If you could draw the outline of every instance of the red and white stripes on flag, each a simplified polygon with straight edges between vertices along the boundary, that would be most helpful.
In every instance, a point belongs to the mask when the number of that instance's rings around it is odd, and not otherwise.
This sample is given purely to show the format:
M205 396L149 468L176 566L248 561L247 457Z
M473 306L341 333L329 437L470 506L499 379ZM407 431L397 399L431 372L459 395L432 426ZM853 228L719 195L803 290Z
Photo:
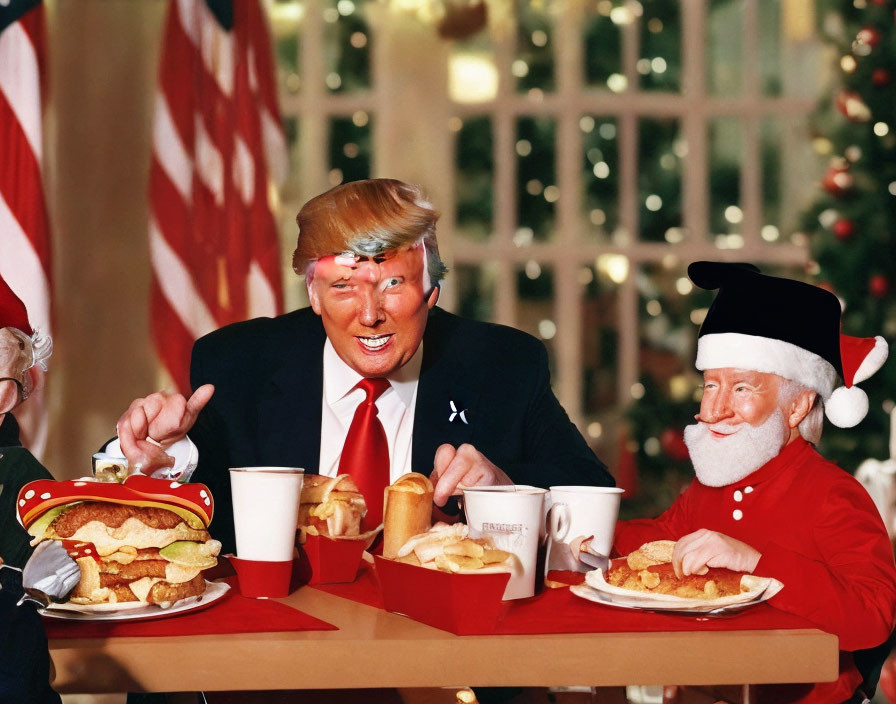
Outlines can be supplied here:
M193 340L221 326L251 317L276 315L283 311L279 245L273 205L277 192L271 181L282 183L287 171L287 150L279 119L270 42L265 15L256 0L173 0L169 7L164 34L155 109L149 190L151 211L149 237L152 266L151 313L154 342L164 367L182 392L189 391L189 361Z
M42 80L45 73L45 21L43 4L34 0L12 0L0 3L0 274L26 306L31 326L49 336L51 317L51 246L42 179ZM15 413L21 427L23 441L37 457L42 454L47 438L47 415L42 391L40 386Z

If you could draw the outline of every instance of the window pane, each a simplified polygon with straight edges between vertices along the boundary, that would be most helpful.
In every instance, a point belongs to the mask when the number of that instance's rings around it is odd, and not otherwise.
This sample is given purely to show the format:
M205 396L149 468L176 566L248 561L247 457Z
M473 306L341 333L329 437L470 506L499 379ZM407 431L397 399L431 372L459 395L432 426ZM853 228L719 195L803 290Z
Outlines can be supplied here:
M536 9L526 3L519 16L517 36L517 56L511 67L513 74L517 81L517 91L526 92L533 89L546 92L554 90L554 62L552 46L552 26L544 9Z
M341 183L370 178L371 150L371 123L365 112L349 118L335 118L331 121L330 134L330 169L329 179L332 187Z
M619 172L617 125L615 118L607 118L583 116L579 123L583 136L582 140L584 153L582 182L584 189L583 205L585 209L584 218L590 225L589 231L593 238L603 241L616 229L618 222Z
M613 7L613 2L598 2L596 9L587 15L584 24L585 54L585 80L588 85L606 89L608 81L612 75L622 74L621 53L621 25L615 23L609 18Z
M598 275L593 265L585 265L578 271L577 278L582 293L583 338L582 343L584 412L587 416L610 412L615 409L617 400L616 396L618 335L617 307L618 285L605 274ZM599 440L606 428L591 427L587 433L590 440Z
M707 90L712 94L723 96L732 96L740 94L743 90L743 54L744 0L710 0L707 22L706 50Z
M759 2L759 19L760 25L759 38L759 67L761 79L761 89L764 94L770 96L778 96L782 94L781 65L782 31L781 22L781 5L776 2ZM804 4L808 6L812 3L788 3L792 5Z
M456 287L458 305L457 310L458 314L470 318L483 321L491 321L493 317L496 273L496 264L492 262L478 265L472 264L464 264L453 267L450 275L452 285Z
M369 55L371 35L360 4L356 5L354 0L335 0L324 11L324 19L326 23L327 73L324 79L327 87L331 92L348 92L368 88L370 84Z
M640 19L641 37L641 57L636 65L640 77L640 87L644 90L657 90L679 92L681 84L681 31L678 4L664 0L642 0L643 14Z
M552 267L531 260L517 270L517 288L516 327L542 340L547 348L552 374L554 373L554 358L553 341L557 333L553 317L554 282Z
M456 139L456 177L457 223L459 233L468 238L482 241L488 238L492 229L492 207L494 200L492 188L492 179L494 166L492 146L493 138L490 117L468 119L464 121Z
M283 88L292 94L298 92L300 87L299 69L300 37L301 18L304 10L303 4L294 0L278 0L270 9L271 28L274 46L277 82Z
M741 208L740 183L740 165L742 161L742 146L741 123L735 118L719 118L710 123L709 138L710 233L716 245L723 249L737 249L743 246L741 227L743 215Z
M645 120L639 122L639 156L638 160L640 239L654 242L665 241L667 233L671 228L680 228L682 223L682 141L678 120Z
M517 141L516 145L517 157L518 221L519 227L530 230L535 240L545 241L551 238L554 222L554 205L559 195L555 180L555 139L556 125L554 119L539 117L519 118L517 125Z
M793 243L793 237L800 229L802 219L818 195L818 186L826 160L814 150L806 147L812 142L809 121L806 117L785 117L781 118L766 118L761 124L764 221L761 232L763 244Z
M289 157L289 172L286 180L281 189L281 198L285 203L299 200L301 192L301 169L299 136L300 138L300 124L298 118L292 117L284 117L282 121L284 134L286 138Z

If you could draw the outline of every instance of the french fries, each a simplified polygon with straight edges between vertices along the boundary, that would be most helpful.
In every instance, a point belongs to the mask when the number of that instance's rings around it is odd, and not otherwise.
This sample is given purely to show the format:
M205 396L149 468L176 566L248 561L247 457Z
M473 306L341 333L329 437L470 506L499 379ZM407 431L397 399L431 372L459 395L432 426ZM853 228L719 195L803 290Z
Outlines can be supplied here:
M437 523L429 531L411 537L397 552L397 561L452 573L465 573L474 572L488 568L492 571L505 568L510 571L513 554L496 548L488 538L469 538L467 525Z

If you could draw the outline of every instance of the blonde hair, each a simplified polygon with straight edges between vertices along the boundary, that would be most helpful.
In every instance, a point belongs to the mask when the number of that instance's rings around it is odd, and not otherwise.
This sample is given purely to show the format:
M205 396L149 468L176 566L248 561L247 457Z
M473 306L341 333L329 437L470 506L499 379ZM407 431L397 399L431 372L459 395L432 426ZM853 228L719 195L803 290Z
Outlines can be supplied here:
M439 256L435 227L439 214L426 198L419 187L392 179L370 179L340 185L308 201L300 210L296 219L299 230L296 248L293 255L293 268L296 273L308 275L315 261L321 257L349 252L362 256L372 256L386 251L404 248L422 242L426 250L428 278L433 285L445 277L447 269Z

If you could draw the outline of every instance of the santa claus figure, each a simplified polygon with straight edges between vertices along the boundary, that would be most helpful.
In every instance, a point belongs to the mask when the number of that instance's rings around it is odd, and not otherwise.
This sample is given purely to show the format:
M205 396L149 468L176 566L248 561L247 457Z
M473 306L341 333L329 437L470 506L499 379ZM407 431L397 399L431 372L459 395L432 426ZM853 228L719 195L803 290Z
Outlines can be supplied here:
M761 274L756 267L744 264L700 262L689 265L688 275L698 287L719 291L699 331L696 366L704 375L704 391L696 423L686 428L685 439L697 477L667 511L656 519L619 522L614 549L625 555L652 540L675 540L672 562L677 576L705 573L708 568L721 567L778 579L785 587L768 601L775 608L801 616L840 638L840 678L834 682L759 689L757 701L794 702L847 702L871 697L896 619L896 571L891 543L875 505L860 482L816 452L825 416L838 427L850 427L861 421L868 409L867 397L855 384L871 376L885 361L888 347L882 338L855 338L840 334L840 304L834 294L805 283Z

